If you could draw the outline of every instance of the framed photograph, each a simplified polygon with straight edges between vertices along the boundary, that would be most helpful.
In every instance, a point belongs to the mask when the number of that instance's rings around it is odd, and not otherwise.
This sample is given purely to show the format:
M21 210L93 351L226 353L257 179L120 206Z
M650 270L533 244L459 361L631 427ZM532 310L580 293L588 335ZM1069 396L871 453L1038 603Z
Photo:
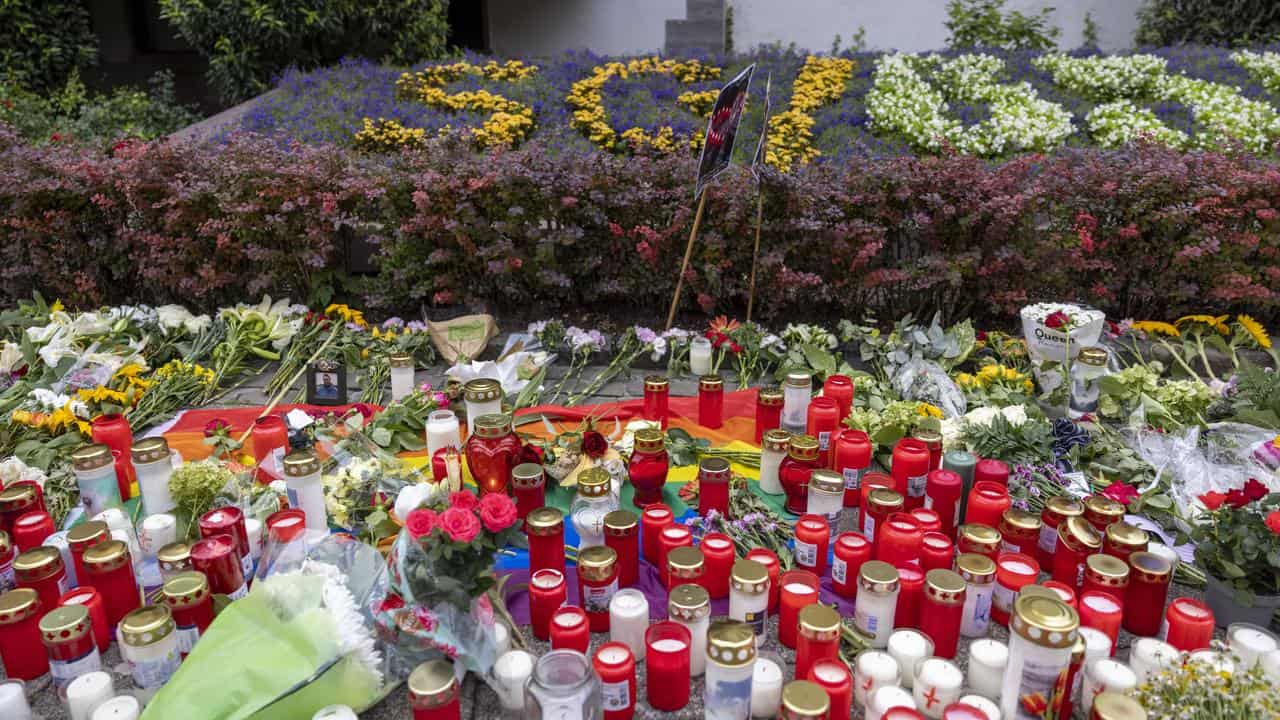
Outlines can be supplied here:
M324 406L333 406L347 404L348 386L345 366L336 361L322 360L309 367L307 377L307 391L306 400L308 404Z

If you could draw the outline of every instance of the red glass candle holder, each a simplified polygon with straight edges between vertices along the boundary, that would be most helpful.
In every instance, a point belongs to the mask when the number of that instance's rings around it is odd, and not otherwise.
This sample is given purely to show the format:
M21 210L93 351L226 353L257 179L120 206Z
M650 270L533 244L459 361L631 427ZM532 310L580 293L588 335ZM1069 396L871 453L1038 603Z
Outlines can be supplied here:
M512 468L519 463L522 445L518 435L512 429L512 419L509 415L491 414L475 418L473 430L464 447L467 466L481 494L492 492L506 492Z
M706 428L717 429L723 426L724 385L723 380L719 375L704 375L699 378L698 395L698 424Z
M984 481L993 482L1007 488L1009 481L1009 466L1004 462L997 459L986 458L978 460L974 469L974 484Z
M932 570L926 576L924 596L920 614L919 629L934 642L934 656L950 659L955 657L959 638L966 593L966 583L960 575L950 570Z
M1048 580L1038 584L1045 588L1053 591L1063 603L1074 609L1077 608L1077 594L1073 588L1065 584L1055 580Z
M22 515L15 519L11 536L13 544L17 552L21 553L42 545L47 537L55 532L54 524L50 515L42 510L36 510Z
M652 624L645 632L647 700L650 706L657 710L671 712L684 708L689 701L691 670L691 634L683 624L667 620Z
M564 519L559 509L552 507L544 507L533 511L526 518L525 527L529 548L530 570L551 569L558 570L563 576L565 569Z
M852 379L848 376L840 374L834 374L827 376L823 385L822 396L834 400L838 407L840 420L847 417L851 410L855 392Z
M207 580L201 573L190 570L166 581L162 587L160 599L170 610L180 641L180 645L183 655L189 654L198 640L213 622L214 617L212 593Z
M937 512L929 508L921 507L910 511L909 515L918 522L923 532L927 533L934 532L941 532L942 528L941 519Z
M818 463L819 467L829 467L832 436L839 425L841 417L837 403L831 398L819 396L812 399L808 405L806 430L807 434L817 438L819 447Z
M55 608L58 600L67 589L67 578L60 552L56 547L41 546L18 555L13 562L13 569L16 586L20 588L25 587L37 591L41 605L45 610Z
M860 517L864 517L868 509L869 494L877 487L893 491L893 480L890 475L880 472L871 471L863 473L860 486L858 505L860 509Z
M798 630L799 614L804 607L819 602L820 580L818 576L806 570L792 570L781 574L779 581L781 586L778 614L778 634L780 643L789 648L795 649Z
M83 605L88 608L90 619L93 626L93 633L99 652L106 653L111 640L110 625L107 619L106 609L101 595L95 588L86 586L70 590L61 597L58 602L58 606L75 605Z
M755 444L760 445L766 432L780 427L781 415L784 403L784 394L781 388L776 386L762 388L758 391L755 412Z
M1101 538L1096 530L1081 517L1072 517L1058 527L1058 540L1053 559L1052 574L1053 579L1077 591L1083 580L1085 561L1088 556L1099 551L1101 547Z
M703 584L711 599L720 599L728 597L732 566L736 558L734 543L730 537L721 533L709 533L703 537L699 545L704 557L705 567L703 578Z
M630 587L636 583L638 576L639 544L639 521L635 513L624 510L609 512L604 518L605 544L614 550L617 556L618 582L621 587Z
M957 531L957 553L975 553L985 555L994 561L998 559L1001 546L1001 537L999 531L990 526L975 523L962 525Z
M843 597L852 599L856 596L859 572L863 563L872 559L872 549L870 541L860 534L853 532L846 532L837 536L834 543L832 573L832 586L835 593Z
M567 603L567 585L564 573L554 569L540 569L531 572L528 590L529 596L531 629L534 636L540 640L546 641L550 639L551 619L555 612Z
M609 605L618 587L617 553L607 546L593 546L581 549L577 562L577 572L579 596L581 606L586 614L592 632L607 632L610 627Z
M1140 636L1155 636L1160 629L1172 574L1171 564L1159 555L1148 552L1136 552L1129 556L1130 571L1128 591L1124 607L1123 628L1131 633Z
M585 654L589 647L590 636L588 616L581 608L573 606L563 606L553 613L550 622L550 643L552 649L570 649Z
M419 665L410 675L407 682L409 702L413 720L460 720L460 688L451 662L444 660L434 660Z
M1114 655L1122 622L1123 607L1120 601L1110 593L1098 591L1087 591L1080 594L1077 600L1077 608L1081 626L1094 628L1106 634L1111 639L1111 653Z
M634 435L634 449L628 464L629 479L634 491L632 502L635 507L644 508L652 504L664 502L662 492L667 480L669 469L669 457L665 447L665 435L659 430L648 428L638 430Z
M602 645L595 652L592 662L593 667L602 684L602 693L604 700L604 720L627 720L634 716L636 695L636 660L631 650L626 644L619 642L610 642Z
M914 566L898 567L899 583L899 589L895 609L894 624L895 628L915 628L919 625L925 587L926 573L919 568Z
M238 600L248 592L241 565L237 556L235 540L229 535L219 535L200 540L191 547L190 555L193 568L205 574L208 579L212 593L225 595Z
M808 435L793 435L789 442L788 456L781 461L779 468L779 479L786 496L785 507L787 512L799 515L806 513L808 500L808 484L813 470L818 467L819 448L817 439Z
M664 587L670 587L668 564L668 556L671 550L680 547L692 547L692 531L684 524L672 524L662 529L659 539L660 551L658 567Z
M894 489L905 497L907 510L923 506L927 485L927 477L933 465L928 445L917 438L902 438L896 445L892 453L891 474L894 481Z
M1083 516L1083 507L1077 500L1064 496L1048 498L1041 513L1042 524L1040 537L1037 549L1037 559L1043 569L1051 570L1053 563L1053 557L1056 551L1058 527L1070 517Z
M104 521L89 521L74 526L67 532L67 539L68 547L72 557L75 574L79 585L84 586L89 584L89 579L83 565L83 554L89 547L111 539L109 527Z
M545 476L542 466L536 463L523 463L515 466L512 470L510 481L511 492L516 504L518 519L523 520L533 511L546 505L545 496Z
M129 500L132 496L131 489L135 479L130 452L133 441L132 431L126 418L122 414L112 413L98 416L91 421L91 435L93 442L108 445L117 461L117 478L121 500Z
M832 469L841 474L845 488L844 507L855 507L859 505L862 476L871 465L872 445L868 436L864 431L846 428L839 432L835 440L832 452Z
M1129 580L1129 567L1126 561L1112 556L1100 553L1096 553L1086 558L1081 587L1081 594L1090 591L1105 592L1111 594L1122 606L1126 597Z
M650 564L660 568L665 564L661 559L661 547L660 542L661 530L674 523L674 516L670 508L663 505L649 505L642 510L641 517L641 549L644 557Z
M1125 522L1116 522L1106 527L1103 533L1103 553L1117 558L1127 563L1128 558L1132 553L1147 551L1149 543L1149 534L1144 530Z
M1165 620L1161 634L1165 641L1180 651L1189 652L1209 647L1213 636L1215 621L1213 612L1205 604L1191 598L1181 597L1171 601L1165 615Z
M201 537L210 537L223 534L231 536L235 541L237 553L242 566L242 572L248 580L252 574L252 560L246 527L243 513L238 507L228 506L208 511L199 519L199 526Z
M810 571L820 577L825 574L826 569L830 529L827 519L819 515L810 514L800 517L794 528L796 567Z
M60 694L65 694L68 685L81 674L101 670L101 657L94 640L92 625L87 608L72 606L67 608L56 608L43 615L40 622L42 640L50 662L50 672L55 687Z
M101 594L105 608L108 625L115 628L128 613L141 607L141 598L127 544L117 539L96 545L85 552L83 560L91 585Z
M806 679L817 684L827 693L830 705L826 720L847 720L851 715L853 696L852 688L853 678L848 666L838 660L823 659L816 661L810 668Z
M925 572L935 569L951 569L954 562L955 552L954 545L948 536L940 532L926 532L922 538L920 548L920 567Z
M921 428L916 430L912 437L924 443L928 449L930 454L930 471L936 470L941 467L943 452L943 439L941 433L937 430Z
M643 417L647 421L660 423L661 428L666 429L668 425L669 415L669 381L667 377L660 375L651 375L644 378Z
M919 522L908 513L896 512L890 514L884 522L877 525L877 537L875 549L875 559L883 561L900 568L910 565L920 565L920 550L925 532Z
M965 524L980 524L995 528L999 527L1003 514L1011 507L1012 503L1007 486L990 481L977 481L969 493L965 516Z
M765 548L754 548L746 554L745 558L757 562L766 567L770 582L768 611L775 614L778 608L781 588L779 583L780 575L780 561L774 552Z
M713 511L718 513L722 516L727 516L729 503L729 489L731 474L729 462L725 459L720 457L709 457L701 460L699 464L698 482L699 497L698 513L705 517Z
M0 491L0 531L6 532L12 540L13 524L17 518L27 513L39 510L46 510L43 500L43 494L39 485L32 481L17 481Z
M839 613L831 607L815 603L802 609L799 615L795 665L795 679L805 679L814 663L820 660L838 660L841 629L841 622Z
M49 671L49 658L43 647L41 634L38 626L39 618L43 615L41 602L38 593L30 588L17 588L0 596L0 659L3 663L7 678L31 682L45 676Z
M259 483L268 484L274 480L283 478L283 458L289 452L288 429L282 417L274 414L256 418L253 423L250 436L256 468L255 475ZM275 455L274 474L265 469L270 465L264 461Z
M878 548L880 530L891 514L902 511L906 500L898 493L888 488L874 487L867 495L863 504L861 532L873 542L873 548Z
M1032 555L1024 553L1001 553L997 559L996 584L993 593L991 612L991 619L1002 625L1007 625L1018 592L1027 585L1035 583L1038 578L1040 569L1038 563Z
M926 479L926 488L925 507L932 509L938 514L941 522L941 532L952 537L960 521L960 500L963 487L963 480L959 474L951 470L939 469L930 472Z
M1103 533L1107 527L1114 523L1123 521L1125 513L1125 507L1117 501L1103 495L1093 495L1083 499L1084 519L1089 522L1099 534Z

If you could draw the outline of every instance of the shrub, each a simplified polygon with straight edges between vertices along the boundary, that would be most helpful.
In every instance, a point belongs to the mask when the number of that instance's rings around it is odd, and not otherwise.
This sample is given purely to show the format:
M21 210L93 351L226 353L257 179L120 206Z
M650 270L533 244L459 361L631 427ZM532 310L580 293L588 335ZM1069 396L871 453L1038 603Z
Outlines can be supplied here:
M61 86L73 72L94 65L97 59L97 41L91 27L89 14L82 0L5 0L0 6L0 78L38 92L50 91Z
M292 66L308 68L332 64L355 49L357 54L403 65L443 55L447 30L447 0L383 0L375 3L358 0L161 0L162 13L188 42L209 58L208 81L226 103L238 102L269 89L269 84L285 69Z
M1280 5L1272 0L1149 0L1139 9L1139 24L1134 40L1138 45L1154 46L1193 44L1239 47L1250 45L1272 43L1280 39Z
M944 24L950 33L947 43L950 48L996 48L1008 50L1044 50L1053 48L1061 29L1050 24L1049 18L1054 8L1044 8L1038 14L1027 15L1017 11L1003 12L1005 0L950 0L947 7L948 19Z

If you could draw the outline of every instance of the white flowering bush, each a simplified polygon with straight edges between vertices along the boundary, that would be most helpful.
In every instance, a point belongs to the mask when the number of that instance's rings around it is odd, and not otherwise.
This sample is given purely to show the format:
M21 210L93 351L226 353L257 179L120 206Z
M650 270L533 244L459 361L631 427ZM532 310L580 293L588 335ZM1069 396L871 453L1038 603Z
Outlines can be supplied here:
M1246 50L1234 52L1231 56L1232 60L1246 69L1252 77L1269 91L1275 93L1280 93L1280 53L1269 51L1258 53Z

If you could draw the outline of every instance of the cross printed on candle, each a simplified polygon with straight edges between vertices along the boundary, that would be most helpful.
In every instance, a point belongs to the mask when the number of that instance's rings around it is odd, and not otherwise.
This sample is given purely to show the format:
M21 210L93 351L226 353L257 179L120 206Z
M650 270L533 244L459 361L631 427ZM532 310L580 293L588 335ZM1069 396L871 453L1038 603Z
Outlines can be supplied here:
M933 705L939 702L936 695L936 688L930 688L928 692L923 696L926 700L926 710L931 709Z
M863 685L863 690L869 693L875 681L874 678L869 676Z

